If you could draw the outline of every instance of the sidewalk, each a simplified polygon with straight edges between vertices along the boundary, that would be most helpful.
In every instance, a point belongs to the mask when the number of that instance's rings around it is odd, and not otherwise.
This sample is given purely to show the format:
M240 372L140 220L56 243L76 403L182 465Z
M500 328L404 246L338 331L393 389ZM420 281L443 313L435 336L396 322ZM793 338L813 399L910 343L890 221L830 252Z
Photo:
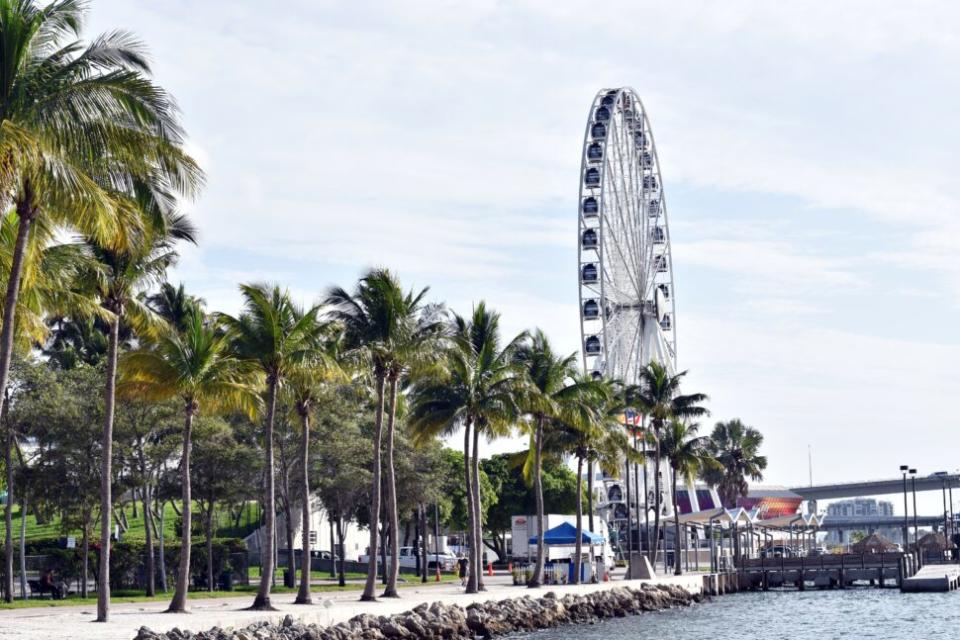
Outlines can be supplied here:
M561 594L572 593L586 593L618 586L639 586L641 581L614 581L606 583L571 586L553 586L532 590L511 585L507 574L485 578L488 590L480 594L465 594L457 582L430 586L422 585L401 589L401 599L381 599L375 603L359 602L359 591L315 595L313 605L293 605L295 594L281 594L273 597L273 602L278 611L270 613L243 611L253 600L252 594L220 599L190 601L191 614L163 614L166 603L147 603L119 604L112 606L110 623L94 623L95 606L40 608L0 611L0 639L87 640L133 640L140 626L146 626L156 631L165 631L175 627L197 631L215 626L224 627L242 626L258 620L278 621L289 614L308 623L327 625L347 620L361 613L389 615L408 611L421 603L437 601L464 606L468 603L529 595L536 597L551 591ZM702 580L699 575L659 578L657 582L677 584L697 590Z

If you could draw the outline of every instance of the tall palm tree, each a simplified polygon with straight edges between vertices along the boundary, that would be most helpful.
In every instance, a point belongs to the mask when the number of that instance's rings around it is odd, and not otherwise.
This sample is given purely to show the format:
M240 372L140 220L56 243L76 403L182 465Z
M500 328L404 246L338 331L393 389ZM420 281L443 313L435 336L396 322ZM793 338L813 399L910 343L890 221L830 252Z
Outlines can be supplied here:
M169 267L176 263L177 254L173 247L177 241L195 242L195 229L185 217L167 210L159 214L153 209L163 207L162 203L145 194L142 211L148 225L136 244L124 249L118 249L99 244L92 238L87 241L98 264L97 269L90 272L88 280L91 295L96 297L107 314L107 347L104 423L102 436L101 503L101 551L99 557L98 591L98 620L107 618L110 598L110 534L112 527L112 451L115 408L117 367L120 345L121 323L135 327L143 335L150 333L158 323L158 319L142 301L142 293L148 288L162 282Z
M162 335L152 348L128 352L121 361L120 392L125 396L160 402L173 398L181 398L184 413L183 444L180 467L182 495L182 534L179 566L174 594L168 612L185 612L190 573L191 527L192 502L191 497L190 466L193 420L202 411L210 413L243 410L253 417L258 406L259 373L251 362L238 359L231 351L232 335L223 332L205 319L202 313L196 311L187 318L182 332L170 331Z
M432 442L438 434L449 435L462 427L464 431L464 478L466 483L470 526L469 541L471 550L470 569L467 592L472 594L481 588L482 534L482 512L479 488L478 437L481 432L489 439L505 434L520 416L518 401L525 382L515 361L515 351L527 335L521 334L505 345L500 344L499 313L490 310L482 300L476 305L470 319L455 314L450 327L451 339L441 367L432 374L414 382L410 416L408 421L418 443Z
M149 79L150 71L141 44L127 32L116 31L98 37L86 46L78 40L87 4L81 0L55 0L47 4L31 0L0 0L0 127L0 192L4 193L1 208L13 205L18 218L17 233L4 299L0 332L0 397L6 390L16 331L16 315L27 248L35 222L44 219L52 226L68 226L106 246L124 247L139 230L139 212L126 190L133 179L166 186L184 195L192 195L203 179L197 165L182 151L183 136L175 106L169 95ZM107 600L98 603L98 621L107 621Z
M263 565L259 588L251 610L274 610L269 599L274 570L273 552L275 526L274 432L278 392L292 370L315 357L320 351L325 325L318 320L318 305L305 310L293 302L288 292L275 285L257 284L245 284L240 286L244 301L243 312L237 317L220 315L221 322L233 333L233 347L238 357L257 366L265 377L267 397L264 440L266 485L265 528L264 544L261 550Z
M165 320L176 330L180 331L184 330L194 314L204 306L204 300L186 293L184 285L180 284L176 287L168 282L163 282L156 292L145 297L145 304L159 316Z
M738 418L725 422L717 422L708 441L708 447L711 453L720 463L719 467L706 470L702 476L707 483L717 487L722 502L727 508L736 507L737 497L746 497L748 490L747 479L757 482L763 481L763 472L767 466L767 458L759 453L764 437L757 429L744 425Z
M655 513L654 527L651 538L655 542L649 551L651 563L655 566L659 547L660 525L662 508L661 501L661 463L660 440L664 430L672 419L686 420L708 415L708 411L701 404L709 399L704 393L681 394L680 385L687 372L672 374L664 365L652 360L640 373L638 385L627 389L627 405L635 408L646 416L653 444Z
M525 411L531 420L526 424L531 437L530 456L528 462L533 477L536 502L538 539L536 564L528 586L534 589L542 585L545 554L543 541L544 527L544 511L542 473L542 463L544 451L545 431L554 419L579 427L584 419L584 394L588 392L593 382L578 379L577 354L561 355L555 353L547 337L538 329L516 349L515 360L523 368L529 387L522 400Z
M398 597L397 582L399 571L399 524L393 456L397 398L400 381L409 370L431 362L442 333L439 308L423 304L428 289L405 292L393 274L385 269L374 269L361 278L353 295L341 288L334 288L329 292L326 303L332 306L331 317L344 325L346 347L370 363L376 388L377 402L375 421L372 500L370 511L370 541L368 575L361 601L375 600L377 532L379 526L381 467L380 450L383 433L386 387L389 383L390 409L387 415L385 451L386 457L387 523L390 533L390 558L385 569L388 574L384 597Z
M689 483L699 474L708 469L716 468L717 463L708 450L709 438L698 435L699 424L688 424L673 418L664 429L659 439L660 454L668 461L671 473L673 513L674 517L674 545L675 575L682 575L680 546L681 534L679 509L677 496L678 482L681 478Z
M300 461L302 474L301 483L302 531L302 556L301 579L295 604L311 604L312 600L310 590L311 571L310 554L310 516L309 451L311 415L318 397L326 383L334 381L346 382L347 376L340 363L342 336L337 325L330 323L324 329L324 338L321 346L313 356L303 361L290 371L288 389L291 403L301 423Z

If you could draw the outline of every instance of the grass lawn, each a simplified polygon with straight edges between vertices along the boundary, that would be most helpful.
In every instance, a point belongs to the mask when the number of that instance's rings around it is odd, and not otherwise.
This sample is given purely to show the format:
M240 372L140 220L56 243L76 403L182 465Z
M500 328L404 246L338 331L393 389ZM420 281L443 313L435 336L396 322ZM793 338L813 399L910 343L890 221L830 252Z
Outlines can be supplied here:
M329 571L311 571L311 579L316 580L327 580L336 579L331 577ZM250 566L248 570L250 580L259 579L261 575L259 566ZM366 573L356 572L345 572L345 580L366 578ZM275 570L275 576L277 580L282 580L286 567L280 567ZM298 568L297 575L299 579L300 572Z
M26 525L26 542L49 540L54 541L67 536L75 536L79 547L81 535L80 530L64 531L61 527L60 518L56 517L49 521L41 524L37 523L35 515L28 510ZM124 509L129 529L121 535L124 541L145 541L145 520L141 504L138 504L137 517L134 517L132 505L127 505ZM217 537L243 537L253 530L253 526L246 526L247 518L241 518L241 526L234 530L233 523L226 513L217 513L215 518L219 523L216 534ZM164 503L164 540L173 541L179 539L174 530L178 516L171 503ZM21 523L19 505L15 504L13 511L13 532L15 540L19 539ZM248 508L251 523L256 516L256 509L251 502ZM94 525L92 535L98 539L99 519ZM0 539L5 535L5 525L0 517ZM195 506L194 514L199 513Z
M18 609L85 605L96 606L97 600L95 595L84 599L76 595L72 595L62 600L48 600L38 599L16 600L12 603L0 602L0 609ZM190 591L187 598L194 600L228 597L237 597L256 594L257 584L239 585L232 592L222 591L209 592L205 591ZM173 595L172 588L168 593L150 597L145 596L139 591L120 591L112 594L111 603L167 602ZM311 585L311 592L316 593L360 591L363 587L362 583L348 583L344 588L336 584ZM397 586L401 588L438 584L431 579L426 585L418 581L402 582ZM273 594L295 593L297 589L288 589L279 584L271 590ZM456 576L444 574L441 584L457 580Z

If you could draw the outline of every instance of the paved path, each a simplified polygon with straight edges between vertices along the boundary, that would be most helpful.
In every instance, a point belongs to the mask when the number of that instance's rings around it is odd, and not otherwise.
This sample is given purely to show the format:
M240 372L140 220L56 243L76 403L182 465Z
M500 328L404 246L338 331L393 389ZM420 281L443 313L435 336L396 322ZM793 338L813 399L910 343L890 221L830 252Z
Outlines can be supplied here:
M480 594L465 595L457 583L428 586L418 586L401 589L401 599L381 599L375 603L358 602L359 591L317 594L312 605L293 605L295 594L274 595L273 602L279 611L270 613L243 611L253 600L252 594L228 598L190 601L191 614L164 614L165 602L114 604L111 610L111 621L105 624L92 622L95 615L95 606L17 609L0 611L0 639L132 640L140 626L144 625L156 631L165 631L176 627L193 630L204 630L214 626L235 627L266 619L278 621L289 613L307 622L326 625L347 620L360 613L387 615L408 611L421 603L440 600L465 606L472 602L528 595L537 596L552 590L559 594L592 592L618 586L639 585L640 581L623 581L586 585L546 587L536 590L529 590L509 584L509 576L486 577L488 590ZM698 575L678 577L660 578L659 581L679 584L697 590L702 580Z

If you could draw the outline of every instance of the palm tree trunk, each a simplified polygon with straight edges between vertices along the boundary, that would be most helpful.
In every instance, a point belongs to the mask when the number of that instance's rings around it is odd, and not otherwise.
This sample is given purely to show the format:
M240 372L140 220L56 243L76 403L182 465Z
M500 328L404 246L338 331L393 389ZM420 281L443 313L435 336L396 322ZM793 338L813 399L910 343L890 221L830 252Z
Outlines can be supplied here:
M119 323L122 309L117 308L109 322L109 332L107 362L104 416L104 427L102 435L101 455L101 548L99 566L97 617L96 622L106 622L109 618L110 596L110 564L112 497L112 442L114 418L117 361L119 342Z
M384 398L385 376L378 373L376 381L377 407L375 418L375 429L373 447L370 518L369 529L370 533L368 553L368 566L365 587L361 597L361 601L376 601L375 593L377 574L377 557L379 518L381 506L381 450L384 404Z
M89 535L91 515L89 510L85 509L83 516L82 545L82 556L81 585L80 594L82 598L86 599L88 595L89 567Z
M587 468L588 478L587 482L588 494L587 498L588 502L588 522L590 531L594 533L594 463L592 459L588 461Z
M581 583L582 549L583 517L582 508L583 466L583 458L578 455L577 460L578 465L577 470L576 521L576 535L574 565L574 576L571 584L577 584Z
M21 497L20 504L20 512L21 516L19 542L19 579L22 599L27 599L26 554L25 544L26 530L26 517L27 511L28 493L24 487Z
M486 591L483 581L483 554L484 550L483 535L482 504L479 475L479 425L475 425L473 435L473 449L471 453L472 457L472 476L473 480L472 487L474 493L473 498L473 534L476 545L472 548L477 570L477 591Z
M396 407L398 391L398 375L390 375L390 411L388 418L386 444L386 459L387 514L391 536L389 545L390 559L387 568L387 582L383 597L400 598L397 590L397 584L399 572L399 518L396 491L394 460L394 442Z
M12 454L13 448L13 426L7 418L8 404L8 394L3 403L2 414L6 430L4 459L6 472L6 483L7 495L5 505L5 561L3 595L5 602L13 602L13 575L14 565L13 560L14 556L13 549L13 526L12 522L13 506L14 471ZM21 512L21 519L26 516Z
M282 502L282 506L284 513L286 545L288 551L287 562L287 570L284 575L284 587L289 588L295 587L296 582L296 562L294 544L294 528L292 502L290 498L289 483L289 479L288 474L284 474L284 494L285 498Z
M677 471L674 467L672 470L672 501L674 514L675 534L674 547L675 571L675 575L682 575L680 547L680 522L677 495Z
M190 470L190 459L192 444L192 425L196 409L195 404L191 398L185 406L181 468L182 526L181 543L178 572L175 585L175 591L167 612L176 613L185 611L187 594L189 586L192 523L191 519L192 511L192 506Z
M333 558L339 555L338 570L338 583L340 587L344 587L346 585L345 578L345 548L344 544L345 530L345 524L342 520L337 522L337 535L338 543L337 547L340 554L332 554Z
M543 578L545 554L544 535L544 513L543 492L541 472L542 458L542 446L544 423L544 417L539 415L536 430L535 437L534 478L537 516L537 556L533 574L528 584L528 588L537 588L541 586Z
M654 503L655 507L653 537L650 550L650 558L652 567L656 567L659 549L661 506L661 465L660 442L659 431L655 429L654 446Z
M265 439L265 457L266 465L264 470L266 485L264 512L265 518L265 530L264 543L261 548L262 568L260 583L257 594L250 610L268 611L273 610L270 599L270 594L275 566L274 561L274 548L276 536L275 515L276 515L275 494L274 459L274 428L277 399L277 389L279 382L275 376L271 376L269 383Z
M473 481L470 467L471 433L472 421L469 417L464 427L464 468L467 504L468 509L469 529L468 542L471 550L471 559L473 554L473 550L476 546L474 521L475 519ZM468 577L466 589L466 593L476 593L478 589L478 581L477 568L473 560L468 558Z
M301 415L302 422L301 445L302 487L301 499L302 505L302 541L301 578L297 596L295 600L296 604L312 604L310 588L311 566L310 543L310 498L309 475L309 446L310 424L309 410L302 410ZM333 546L333 540L331 535L331 546Z
M163 501L154 497L154 501L155 505L159 505L158 549L159 555L159 569L161 590L165 593L168 591L167 582L164 529L165 525L165 506Z
M148 479L144 484L143 490L145 527L146 565L146 584L145 595L151 597L155 595L155 566L154 562L153 525L151 506L151 487Z
M208 592L214 591L215 582L214 577L213 546L212 540L213 538L213 520L214 502L212 499L208 506L204 523L207 553L207 588Z
M36 213L36 208L32 206L33 193L30 183L26 182L23 197L17 204L17 212L19 217L17 237L9 274L4 302L2 328L0 332L0 393L5 399L9 378L10 365L13 353L15 329L15 313L27 243L29 239L31 225ZM5 547L4 598L6 602L13 602L13 549L12 526L12 501L9 497L11 493L12 482L8 482L8 499L5 506ZM7 445L6 458L8 477L12 479L10 463L12 440L11 425L7 424Z

